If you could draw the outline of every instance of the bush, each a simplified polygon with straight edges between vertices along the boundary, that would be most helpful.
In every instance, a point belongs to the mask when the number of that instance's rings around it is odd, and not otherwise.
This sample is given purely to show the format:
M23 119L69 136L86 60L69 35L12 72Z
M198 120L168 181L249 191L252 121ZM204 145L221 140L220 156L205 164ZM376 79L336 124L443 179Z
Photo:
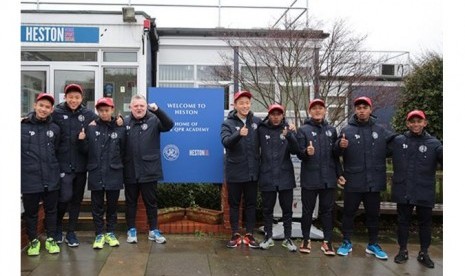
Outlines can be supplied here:
M221 185L208 183L198 184L184 183L180 184L166 183L158 183L157 200L159 208L176 207L182 207L184 208L196 206L217 210L221 210Z

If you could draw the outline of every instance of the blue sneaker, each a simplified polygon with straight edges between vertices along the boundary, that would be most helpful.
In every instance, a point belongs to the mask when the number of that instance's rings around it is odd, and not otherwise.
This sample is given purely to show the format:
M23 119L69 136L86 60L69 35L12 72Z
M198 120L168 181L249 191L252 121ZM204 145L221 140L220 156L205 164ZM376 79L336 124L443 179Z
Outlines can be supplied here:
M59 231L58 229L55 235L55 240L57 244L61 244L64 240L62 230L60 229Z
M69 247L76 247L80 245L79 241L76 236L74 232L68 232L66 235L65 241Z
M370 254L375 255L376 258L384 260L387 260L388 258L387 254L384 252L378 244L368 244L366 249L366 253Z
M149 233L148 239L156 242L157 243L161 244L166 243L166 238L162 235L158 229L154 229L156 230L150 230Z
M343 256L347 256L352 250L352 243L348 240L343 240L343 241L342 245L338 248L337 253L339 255Z
M130 228L127 232L127 242L130 243L137 243L137 232L136 228Z

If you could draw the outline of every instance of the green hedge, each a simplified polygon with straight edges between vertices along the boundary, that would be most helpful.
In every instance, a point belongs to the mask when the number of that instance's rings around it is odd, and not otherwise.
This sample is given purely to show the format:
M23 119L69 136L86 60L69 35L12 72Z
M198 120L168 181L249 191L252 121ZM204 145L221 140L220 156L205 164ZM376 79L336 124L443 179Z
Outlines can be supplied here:
M159 208L174 207L190 207L197 206L217 210L221 210L221 185L207 183L201 184L181 183L183 184L162 183L158 183L157 202Z

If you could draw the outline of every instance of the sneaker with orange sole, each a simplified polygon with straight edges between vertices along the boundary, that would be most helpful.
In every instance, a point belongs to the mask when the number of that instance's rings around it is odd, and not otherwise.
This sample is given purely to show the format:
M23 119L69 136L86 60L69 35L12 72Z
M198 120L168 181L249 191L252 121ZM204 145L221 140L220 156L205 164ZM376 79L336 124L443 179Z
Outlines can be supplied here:
M336 255L333 249L331 242L325 241L323 241L321 246L321 250L323 251L325 255L331 256L335 256Z
M227 247L230 248L234 248L241 244L242 242L242 238L240 234L239 233L235 233L235 235L234 233L229 241L228 240Z
M299 252L307 254L310 254L311 250L311 241L309 240L303 240L299 248Z
M244 236L243 242L246 246L247 245L251 248L259 248L259 244L258 243L254 238L252 234L248 233Z

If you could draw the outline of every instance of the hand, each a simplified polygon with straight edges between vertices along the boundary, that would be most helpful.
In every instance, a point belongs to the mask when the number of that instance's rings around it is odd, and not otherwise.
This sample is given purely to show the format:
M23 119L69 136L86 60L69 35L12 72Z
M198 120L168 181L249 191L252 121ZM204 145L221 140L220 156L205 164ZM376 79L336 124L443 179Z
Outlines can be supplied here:
M122 126L124 123L124 121L121 114L119 112L116 120L117 127L118 126Z
M296 131L296 128L294 124L290 123L288 129L289 131L294 132Z
M79 132L78 139L80 140L84 140L86 137L86 135L83 127L80 133Z
M149 107L152 111L157 111L158 109L158 107L156 103L151 103L150 102Z
M344 134L343 132L342 137L339 144L340 148L347 148L349 143L349 142L345 137L345 132Z
M92 121L88 124L91 126L95 126L96 124L95 120Z
M312 144L312 141L309 141L309 144L307 148L306 149L308 155L310 156L314 155L315 151L315 149Z
M282 135L285 136L286 136L288 132L288 128L289 127L285 126L282 132Z
M247 136L248 134L248 130L245 124L240 130L240 136Z
M341 175L337 180L337 186L342 189L344 189L344 185L346 184L346 179Z

